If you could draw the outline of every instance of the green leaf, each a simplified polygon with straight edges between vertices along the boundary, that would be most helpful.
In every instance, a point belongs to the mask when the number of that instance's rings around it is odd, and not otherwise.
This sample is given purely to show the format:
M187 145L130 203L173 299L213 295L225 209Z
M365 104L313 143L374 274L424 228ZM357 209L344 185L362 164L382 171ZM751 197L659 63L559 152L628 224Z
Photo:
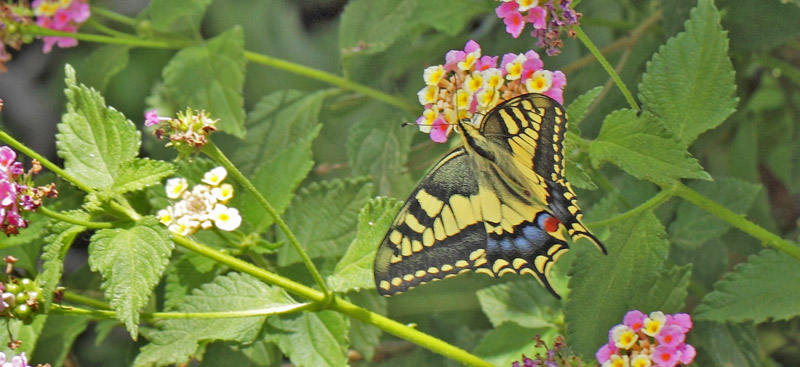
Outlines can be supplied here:
M149 337L150 344L144 346L134 362L134 366L157 366L187 363L192 357L199 357L196 353L207 343L213 341L231 341L243 344L254 341L268 316L254 316L238 318L192 318L163 320L156 323L159 329ZM282 289L270 286L249 275L236 273L218 277L211 283L205 285L195 291L176 307L176 312L233 312L238 311L279 309L297 304Z
M531 279L511 282L496 285L479 290L477 295L483 311L495 327L508 322L512 322L527 328L557 328L557 323L563 319L563 312L560 302L555 298L535 280Z
M349 327L348 319L341 314L331 311L323 311L319 312L305 312L295 315L269 319L269 323L283 332L277 338L277 343L280 348L289 358L294 365L301 366L315 366L326 367L347 366L347 331Z
M64 91L68 101L67 110L58 126L57 142L58 154L63 159L66 171L85 184L93 188L111 188L123 164L132 161L138 154L141 138L140 133L131 121L127 120L123 114L111 107L107 107L103 98L98 92L82 84L77 84L74 69L68 64L65 68L66 76L65 80L67 87Z
M372 185L365 179L355 179L351 180L336 180L311 184L300 193L286 212L285 219L288 226L292 229L300 244L305 247L307 254L313 258L338 256L342 254L353 237L359 211L365 205L372 190ZM300 261L300 257L291 245L286 244L278 251L278 266L286 266Z
M362 322L356 319L351 319L349 333L350 343L351 347L361 353L364 360L369 361L373 359L374 353L376 348L380 342L380 337L382 330L373 325ZM387 313L387 299L370 290L368 291L355 292L348 294L350 301L359 306L378 314L385 316Z
M747 321L759 323L771 320L788 320L800 315L800 261L781 252L770 250L763 250L759 254L750 256L747 262L737 265L734 272L729 273L722 281L717 282L712 292L707 294L694 312L694 317L699 320L737 323Z
M296 189L309 173L313 167L312 143L319 133L321 125L317 125L307 136L298 140L260 163L250 180L256 188L280 215L284 212L293 198ZM253 226L256 231L263 231L275 221L256 200L247 200L242 203L243 214Z
M6 319L3 326L4 332L0 333L0 344L7 347L12 340L16 340L21 341L21 347L13 351L16 356L24 352L29 356L34 354L38 339L42 336L42 331L47 319L49 318L49 315L37 315L29 325L25 325L22 321L15 319Z
M43 252L41 256L42 262L42 272L37 279L41 285L45 302L43 306L45 310L49 308L52 301L53 293L57 288L63 272L64 260L66 254L76 237L86 229L85 227L65 222L57 222L47 231L50 233L45 239L45 243ZM85 213L74 211L75 212L62 213L74 218L84 220L88 220L89 216Z
M59 367L64 363L64 359L70 351L73 343L78 336L85 330L91 320L87 317L82 317L74 315L66 315L50 314L47 318L40 336L36 341L35 351L32 362L48 363L52 366Z
M754 367L765 366L761 362L761 354L756 327L752 324L722 324L707 322L696 322L689 334L690 338L688 342L697 348L697 357L694 364L698 366L721 366Z
M603 90L603 86L597 86L586 92L580 96L574 99L566 109L570 130L574 131L574 127L577 127L583 119L589 107L597 98Z
M370 200L358 215L358 231L356 237L352 242L343 257L337 264L332 275L327 280L328 284L332 290L339 292L362 289L375 289L373 268L377 247L381 243L397 213L403 203L391 198L381 197Z
M403 129L399 119L390 117L388 110L384 113L379 113L359 121L350 129L347 142L347 152L354 176L367 175L372 177L378 191L382 195L395 195L401 192L405 193L413 183L405 167L415 129Z
M217 127L222 131L240 138L245 135L244 124L245 116L242 92L244 84L245 67L246 61L244 57L244 36L241 28L236 27L198 46L187 47L178 52L163 70L165 93L174 103L177 111L189 108L208 111L211 117L219 120Z
M247 133L244 144L237 142L237 148L233 155L233 159L242 172L251 173L259 166L259 162L268 161L291 144L311 135L319 123L319 116L323 101L330 91L325 90L312 93L290 90L282 90L265 95L248 114L247 121Z
M100 91L104 91L110 79L128 66L130 46L109 44L98 47L85 60L79 69L83 81L86 85L94 88Z
M141 190L147 187L159 184L161 180L173 174L176 170L175 166L171 163L145 158L136 158L136 159L121 166L117 177L113 186L113 192L120 194Z
M476 0L440 0L438 1L420 1L415 10L412 18L421 24L427 25L452 37L461 33L470 21L472 21L476 16L491 12L497 6L493 3Z
M609 328L620 322L627 311L640 308L643 312L655 311L639 307L647 302L638 297L641 291L652 284L652 279L660 275L667 256L669 244L665 239L664 228L652 212L646 212L616 223L611 228L611 237L604 242L608 250L608 257L592 249L581 247L574 249L578 254L570 270L569 286L571 290L566 302L567 343L579 355L586 360L593 356L599 346L607 341Z
M397 37L404 32L417 5L417 0L382 1L378 2L371 0L355 0L348 3L341 16L341 23L339 29L339 44L342 56L347 57L356 53L370 54L383 51L393 44Z
M670 225L669 230L672 243L687 248L697 248L707 241L724 235L731 227L728 223L714 215L688 202L684 201L679 204L676 214L676 219ZM760 185L750 183L732 178L722 178L712 182L697 182L690 185L694 190L737 213L742 214L751 207L761 189Z
M667 313L673 313L681 311L685 305L688 294L688 289L692 272L692 265L680 266L668 265L652 280L651 285L643 287L648 291L638 296L638 308L648 310L657 310Z
M538 334L542 336L543 340L547 340L551 343L555 336L556 329L533 329L520 326L516 323L506 322L487 333L481 340L477 347L475 348L474 353L496 366L511 366L513 362L521 360L522 354L531 355L537 345L533 337Z
M264 367L277 367L282 366L283 357L276 345L269 341L260 338L251 344L243 345L239 345L222 342L211 343L207 347L203 357L202 365L209 366Z
M174 245L167 230L161 225L156 217L145 217L130 228L105 229L97 231L91 238L88 263L93 271L99 271L103 277L102 287L106 299L117 314L117 319L123 322L135 341L138 336L139 309L147 303L153 290L167 266Z
M662 46L647 65L647 70L639 87L643 108L658 117L671 132L686 146L690 145L700 134L719 125L734 112L738 99L735 95L734 70L728 55L728 39L726 33L720 26L720 15L711 0L700 0L696 8L692 9L690 19L685 23L686 30L669 40L666 45Z
M634 110L622 109L614 112L607 116L602 126L599 136L590 144L590 157L593 165L598 166L603 161L610 161L635 177L661 183L666 183L683 178L693 178L711 180L710 176L675 138L664 129L660 121L650 113L645 111L639 117Z
M164 308L168 310L174 309L180 304L184 302L185 297L192 293L191 291L203 285L212 281L218 274L220 270L215 261L204 256L191 252L184 253L175 261L170 262L165 282L164 301Z
M199 32L199 26L206 9L212 0L153 0L148 8L151 21L154 29L163 32L180 32L184 34L191 34Z
M587 172L582 165L571 160L566 160L564 171L568 182L574 187L589 190L596 190L598 187Z

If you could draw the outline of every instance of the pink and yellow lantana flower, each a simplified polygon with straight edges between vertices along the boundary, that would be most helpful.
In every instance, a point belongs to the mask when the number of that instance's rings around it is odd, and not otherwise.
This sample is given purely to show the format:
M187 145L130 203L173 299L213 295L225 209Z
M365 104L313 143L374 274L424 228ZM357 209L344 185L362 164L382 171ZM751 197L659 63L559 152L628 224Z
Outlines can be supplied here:
M646 315L636 309L626 314L622 323L615 326L610 330L608 343L600 347L596 354L597 361L604 367L672 367L691 364L696 355L696 351L693 346L684 343L686 334L692 327L692 322L690 316L684 313L669 315L656 311Z

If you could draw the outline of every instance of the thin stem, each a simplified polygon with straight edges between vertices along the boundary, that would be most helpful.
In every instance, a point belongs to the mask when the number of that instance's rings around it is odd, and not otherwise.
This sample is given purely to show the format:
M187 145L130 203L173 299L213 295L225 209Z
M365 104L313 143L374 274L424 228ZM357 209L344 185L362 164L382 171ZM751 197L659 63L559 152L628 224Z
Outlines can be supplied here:
M141 318L148 321L172 319L222 319L251 317L268 316L300 312L310 307L312 303L303 303L265 309L233 311L207 312L166 312L144 313L140 314ZM66 306L52 305L50 310L55 313L76 316L89 316L103 318L116 318L116 312L111 310L93 310L70 306Z
M64 292L64 299L71 302L83 304L91 306L97 309L106 310L111 310L111 307L107 304L99 300L71 292Z
M375 326L387 332L466 365L475 366L492 366L491 364L463 350L427 334L383 316L377 314L334 296L327 309L339 312L361 321ZM180 246L228 266L233 269L253 276L263 281L280 287L291 293L302 297L318 304L324 302L327 296L322 292L267 271L252 264L221 252L178 235L173 235L173 240Z
M82 41L110 44L118 44L139 47L174 49L190 46L197 43L190 41L174 41L148 40L129 37L120 38L94 34L63 32L41 27L34 25L21 25L23 33L27 34L43 36L51 36L73 38Z
M800 248L750 221L743 216L736 213L715 202L681 183L675 184L675 194L697 206L720 218L737 228L760 240L765 245L774 248L800 260Z
M68 181L81 190L88 193L93 193L94 189L85 184L44 157L26 146L9 135L2 130L0 130L0 140L4 141L13 148L29 157L37 160L46 168Z
M94 6L90 6L91 14L101 16L118 22L125 25L134 26L136 25L136 20L132 18L126 16L103 8Z
M674 189L662 189L659 193L640 205L624 213L618 215L611 218L599 221L586 223L586 226L594 228L599 227L604 227L623 220L630 217L635 216L643 212L656 208L670 199L674 193Z
M80 219L74 217L50 210L44 206L40 206L36 211L46 216L60 221L77 225L93 229L106 229L114 227L111 223L105 222L96 222L88 221Z
M578 38L589 50L591 52L613 80L622 93L632 109L639 110L639 107L637 103L630 92L622 81L619 76L601 52L597 48L579 26L577 26L572 29L574 29Z
M278 213L266 199L255 187L238 169L213 142L209 141L203 149L203 152L225 168L250 194L254 196L259 203L273 219L275 223L286 236L288 241L297 252L306 267L311 274L316 283L325 295L330 294L324 280L316 267L293 233L282 219ZM325 301L329 301L330 297L326 296Z
M87 19L87 24L101 32L105 33L105 34L117 37L124 38L134 38L136 37L127 33L121 32L106 26L103 24L92 18Z

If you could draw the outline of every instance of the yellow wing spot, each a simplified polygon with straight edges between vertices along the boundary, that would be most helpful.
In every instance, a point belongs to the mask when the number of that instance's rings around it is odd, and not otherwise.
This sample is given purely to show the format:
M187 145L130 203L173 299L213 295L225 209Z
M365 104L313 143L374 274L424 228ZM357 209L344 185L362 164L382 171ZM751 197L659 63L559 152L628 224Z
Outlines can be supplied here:
M486 251L483 249L477 249L470 253L469 258L470 261L474 261L485 256Z
M538 255L540 256L537 256L534 262L536 268L539 272L543 272L544 268L546 264L550 259L549 257L542 255Z
M530 100L520 100L519 104L518 105L522 106L523 109L528 110L532 110L534 106L533 105Z
M403 237L402 233L397 230L393 230L389 238L392 243L396 245L399 245Z
M563 120L559 117L557 116L555 117L554 118L554 123L555 121L556 125L554 125L554 132L557 133L560 131L560 125L562 121Z
M404 281L409 282L413 280L415 278L413 274L408 274L403 277L403 279Z
M474 261L473 266L474 267L479 267L487 263L487 259L485 257L481 257Z
M427 275L427 274L425 270L419 270L415 272L415 277L420 278L425 277L423 276Z
M554 109L555 113L559 116L562 116L563 115L563 111L562 109L558 107L554 107Z
M575 196L573 193L569 192L565 192L564 195L564 197L568 200L573 201L571 200L576 197Z
M538 145L537 144L538 133L534 132L533 130L527 129L526 128L526 133L524 133L517 136L525 143L529 146L534 148ZM528 133L529 130L532 133Z
M445 205L442 210L441 217L444 228L445 233L447 236L451 236L459 232L459 228L453 213L449 205Z
M459 228L462 229L477 222L477 220L474 216L471 205L470 200L466 197L459 195L455 195L450 198L449 204L454 214Z
M480 268L475 270L476 273L484 274L488 275L492 277L495 277L495 274L490 270L486 268Z
M427 228L423 233L422 237L423 241L423 245L427 247L430 247L434 245L435 241L433 229L429 228Z
M458 274L454 273L449 274L445 275L444 279L445 277L445 279L454 277Z
M549 275L552 267L554 266L555 262L550 262L546 264L545 269L543 272L545 275L545 277L549 278Z
M575 214L580 210L575 206L568 206L568 208L569 212L573 215L577 215Z
M559 179L559 176L554 172L552 173L551 174L551 178L554 182L555 181Z
M519 126L515 123L513 119L508 113L506 110L500 110L499 113L501 118L505 125L508 132L513 135L517 134L519 130Z
M502 218L501 206L500 201L495 192L491 191L488 189L480 188L479 196L481 196L482 208L483 220L495 223L499 223Z
M462 274L470 271L472 269L466 268L465 269L461 269L457 274Z
M557 163L559 163L561 160L561 155L559 154L554 154L553 156L553 160Z
M553 146L554 151L557 152L561 149L560 148L558 144L554 143Z
M544 116L545 116L546 112L547 111L543 108L539 107L538 109L537 107L538 113L539 115Z
M445 264L441 266L441 270L444 272L448 272L452 270L453 270L453 266L448 264Z
M504 232L504 228L503 230L502 222L501 225L497 226L494 228L494 232L498 234L498 235L502 235Z
M558 142L560 139L560 135L557 134L557 131L556 134L553 134L552 138L554 142Z
M436 217L439 213L444 203L436 197L430 194L424 189L420 189L415 196L419 203L421 207L426 213L430 218Z
M537 125L541 124L542 120L542 116L533 112L527 112L528 120L535 122L534 127L535 125L537 130L539 129Z
M400 286L403 282L402 278L396 277L391 280L391 284L394 286Z
M440 270L438 268L434 267L429 267L427 270L428 273L433 274L438 274Z
M517 258L513 260L512 265L514 269L519 269L523 266L528 263L527 260L521 258Z
M423 245L420 241L416 240L413 240L412 243L412 251L414 252L418 252L422 251L423 247Z
M393 255L390 260L391 263L394 264L401 262L403 260L401 256L395 255Z
M562 247L562 245L558 244L554 244L556 245L553 245L549 248L547 253L549 256L553 256L553 254L559 251Z
M456 267L460 268L464 268L469 266L469 262L468 262L465 260L458 260L455 264Z
M444 227L440 218L437 217L434 222L433 228L434 234L435 239L440 241L445 239L447 236L445 233Z
M529 268L522 268L524 269L520 270L519 274L525 275L526 274L532 275L538 279L539 277L537 273L531 269ZM540 282L541 284L541 281Z
M583 214L581 213L577 213L579 214L572 214L575 215L576 219L579 221L581 221L583 217ZM576 210L578 209L576 206Z
M499 272L501 269L509 264L508 261L507 261L503 259L499 259L495 261L492 267L492 271L495 273L499 273Z
M384 290L388 290L391 288L391 284L387 281L386 280L382 280L380 283L379 287Z
M418 220L413 214L409 213L405 217L404 221L407 226L413 231L418 233L422 233L425 229L426 227L420 224Z
M472 195L470 198L470 201L472 209L472 212L476 220L476 221L480 221L483 216L482 212L482 208L480 194L476 195Z
M552 256L552 262L553 264L563 255L569 250L565 248L563 249L561 249Z
M510 268L507 268L501 269L499 273L498 272L498 276L502 277L503 276L510 273L512 274L516 274L518 272L514 269L509 267Z
M401 252L402 256L407 257L412 255L412 252L410 240L406 237L402 240L401 248Z
M554 165L554 169L555 173L556 173L560 174L561 172L561 167L560 169L559 165Z

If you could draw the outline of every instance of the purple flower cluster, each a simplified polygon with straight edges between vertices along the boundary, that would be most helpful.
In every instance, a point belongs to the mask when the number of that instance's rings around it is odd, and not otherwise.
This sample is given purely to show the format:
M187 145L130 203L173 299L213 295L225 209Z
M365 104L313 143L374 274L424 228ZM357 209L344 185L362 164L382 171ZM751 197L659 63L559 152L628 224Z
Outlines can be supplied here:
M57 193L53 184L45 187L33 187L32 182L32 175L41 171L41 165L34 160L33 167L26 175L21 162L16 162L16 153L7 146L0 146L0 230L8 236L19 233L19 228L26 228L28 223L22 216L21 211L34 211L41 205L43 197L55 197Z
M538 0L500 0L504 2L495 9L497 16L504 20L506 31L514 37L518 38L528 23L532 24L533 28L531 35L538 39L537 46L546 49L547 54L551 56L559 55L562 44L561 35L562 30L578 24L581 14L574 11L571 7L571 0L550 0L546 2ZM575 37L570 29L567 36Z
M543 349L545 354L538 353L532 358L523 355L522 360L513 362L512 367L560 367L583 366L582 362L575 356L570 353L569 349L561 336L557 336L552 347L550 349L538 334L534 338L536 348Z
M0 352L0 366L7 367L5 366L12 367L30 367L28 364L28 360L24 351L19 356L15 356L8 358L4 352Z
M76 33L81 24L87 20L90 15L90 8L86 0L34 0L31 5L36 19L36 24L41 27L64 32ZM45 36L43 38L44 44L43 53L49 53L55 45L62 48L73 47L79 43L75 38L67 37Z
M603 367L649 367L653 365L660 367L674 367L681 364L688 365L695 359L696 351L693 346L685 343L686 333L693 327L691 318L688 314L682 313L667 315L659 311L646 315L636 309L626 314L622 324L615 325L609 332L609 342L598 349L596 357Z

